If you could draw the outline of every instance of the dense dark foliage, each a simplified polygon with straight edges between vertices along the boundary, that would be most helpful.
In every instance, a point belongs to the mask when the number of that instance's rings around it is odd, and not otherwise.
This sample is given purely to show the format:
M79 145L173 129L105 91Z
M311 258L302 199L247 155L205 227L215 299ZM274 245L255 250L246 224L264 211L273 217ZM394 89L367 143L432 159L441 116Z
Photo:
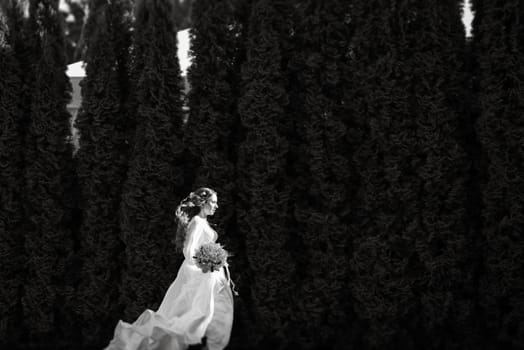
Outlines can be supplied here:
M122 283L121 303L125 305L123 318L128 321L132 321L146 308L154 309L161 302L163 295L176 276L175 249L171 243L175 230L174 212L177 203L181 198L181 189L185 185L181 160L183 154L182 135L182 103L181 94L182 84L177 56L177 41L170 3L162 0L144 0L137 2L133 44L135 53L133 73L139 76L135 81L137 108L134 117L136 121L136 132L129 163L129 168L124 186L120 211L120 223L121 237L125 245L125 270Z
M349 341L355 331L356 318L351 309L347 269L350 251L347 244L352 236L347 222L351 211L352 181L357 181L348 156L352 136L350 132L349 115L343 99L344 93L354 82L344 79L349 59L346 54L350 47L353 23L346 21L348 6L344 1L303 1L296 14L293 34L294 46L294 55L289 64L291 78L295 83L290 88L294 102L291 110L295 116L296 147L291 175L294 179L293 196L296 236L294 240L298 250L296 255L300 268L297 272L300 280L296 293L297 301L296 327L302 330L296 335L299 348L328 348L341 346L343 341Z
M192 63L188 73L189 82L191 89L188 97L190 113L184 132L184 144L188 151L187 176L194 189L204 186L210 187L218 192L219 210L211 220L216 225L215 229L219 232L221 243L225 244L226 249L235 255L230 260L232 277L236 283L242 297L237 299L235 311L239 318L246 316L244 292L249 286L247 271L241 267L246 266L243 237L235 228L236 206L236 177L235 170L236 156L239 133L239 119L237 111L240 77L240 66L245 58L244 41L245 32L244 28L248 13L246 4L241 1L230 0L217 2L206 1L196 2L192 9L191 48ZM232 343L245 344L246 330L234 328ZM235 327L241 327L248 322L235 322Z
M480 183L482 203L482 271L479 288L479 301L482 308L482 319L486 323L487 347L492 348L518 349L524 347L524 232L524 150L524 133L523 114L524 102L522 93L524 54L524 29L519 21L523 14L524 10L519 2L487 1L472 1L476 15L474 23L473 52L476 64L475 76L478 105L478 119L475 124L481 151Z
M1 170L0 183L0 294L0 335L1 343L7 343L14 340L21 335L19 325L22 321L22 311L19 296L22 292L22 287L23 266L25 259L24 245L23 240L24 236L23 185L24 160L23 153L24 130L19 106L22 87L20 74L21 68L15 54L15 39L18 34L16 26L13 22L20 15L14 0L0 5L0 71L2 75L0 82L0 165Z
M193 19L192 13L195 0L179 0L173 2L174 10L173 12L175 24L176 24L177 30L184 30L193 26L192 17Z
M82 218L80 229L80 255L83 265L76 294L76 311L79 315L84 341L90 346L102 347L102 341L107 340L112 334L112 328L121 316L118 301L121 292L120 285L113 282L120 279L124 248L120 239L120 227L117 213L120 205L122 185L126 177L129 151L129 139L134 137L134 130L130 130L128 116L124 109L127 93L127 82L126 59L130 43L129 2L125 1L96 0L91 2L89 16L85 30L86 34L86 78L82 80L82 105L75 122L80 134L80 148L76 155L77 169L81 194L79 200L81 204ZM114 262L108 265L108 261Z
M235 132L238 119L236 112L236 88L238 77L237 49L235 42L240 29L229 25L235 21L232 3L226 1L212 3L202 2L195 4L194 10L195 20L194 26L191 30L191 47L193 59L188 75L191 86L189 97L190 116L185 127L184 144L190 152L192 171L189 177L193 182L193 187L209 186L221 194L220 201L222 207L218 216L220 231L223 231L234 212L234 203L231 195L235 192L233 155L235 143Z
M284 87L286 83L286 74L282 66L281 46L286 25L281 10L285 3L262 0L253 2L246 45L247 59L242 69L243 93L239 101L239 112L244 135L240 145L237 165L238 203L238 229L245 237L245 250L252 280L250 284L252 313L254 314L254 329L252 333L250 343L264 348L285 343L289 330L289 325L294 313L293 303L295 263L292 259L288 246L290 222L289 214L290 180L286 175L286 162L289 145L283 135L286 128L286 120L284 109L289 101Z
M432 4L400 4L384 7L377 2L364 2L357 7L354 18L358 18L353 53L356 67L357 101L356 112L365 119L365 137L354 157L361 181L357 198L360 217L358 236L354 239L351 263L351 285L356 313L370 327L364 334L366 347L393 348L467 348L475 342L471 329L474 325L474 264L471 260L475 245L466 221L466 184L469 172L469 165L459 132L462 122L455 103L463 88L462 63L464 32L460 26L459 1L445 1Z
M72 217L72 150L66 139L69 134L69 116L66 106L70 98L70 83L65 73L66 67L63 32L57 10L58 2L49 0L34 0L29 3L29 18L27 24L27 31L31 36L25 39L29 41L35 55L30 67L26 67L32 75L31 85L27 86L30 103L29 108L30 118L25 140L25 170L24 174L25 188L24 202L26 219L25 238L25 250L28 259L25 264L27 269L24 282L25 289L22 301L24 312L23 325L27 327L27 338L36 341L49 341L58 345L58 338L63 329L68 327L66 310L64 307L66 296L73 292L70 277L65 273L73 254Z

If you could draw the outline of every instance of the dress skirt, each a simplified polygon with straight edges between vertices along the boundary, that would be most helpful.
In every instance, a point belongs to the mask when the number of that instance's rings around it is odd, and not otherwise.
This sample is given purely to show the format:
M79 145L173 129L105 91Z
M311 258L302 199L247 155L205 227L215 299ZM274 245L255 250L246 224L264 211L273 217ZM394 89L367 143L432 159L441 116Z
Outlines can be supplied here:
M208 350L221 350L228 344L233 320L233 296L229 281L225 273L224 268L219 271L203 273L197 266L189 263L185 260L182 264L175 279L168 289L157 311L147 309L131 324L120 320L115 329L113 338L105 350L182 350L193 344L200 344L205 335Z

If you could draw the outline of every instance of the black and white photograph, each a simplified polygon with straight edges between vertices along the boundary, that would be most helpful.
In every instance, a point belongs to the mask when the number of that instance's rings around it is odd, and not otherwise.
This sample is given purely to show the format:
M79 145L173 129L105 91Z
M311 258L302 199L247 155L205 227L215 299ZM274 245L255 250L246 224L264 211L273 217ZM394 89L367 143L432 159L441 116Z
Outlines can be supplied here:
M0 349L15 350L524 350L524 0L0 0Z

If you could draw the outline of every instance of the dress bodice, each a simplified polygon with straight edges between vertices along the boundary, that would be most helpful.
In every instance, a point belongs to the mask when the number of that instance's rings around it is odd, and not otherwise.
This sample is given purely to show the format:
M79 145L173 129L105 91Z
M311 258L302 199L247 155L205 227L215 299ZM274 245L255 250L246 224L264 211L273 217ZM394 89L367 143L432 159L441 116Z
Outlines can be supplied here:
M204 243L215 242L217 241L218 235L216 231L210 226L208 221L205 219L203 219L198 216L195 216L202 222L203 228L204 233L205 231L206 240L209 240Z
M192 263L196 250L202 245L213 242L216 242L218 236L215 230L211 228L207 220L197 215L191 219L188 225L187 232L187 237L185 241L183 250L185 259Z

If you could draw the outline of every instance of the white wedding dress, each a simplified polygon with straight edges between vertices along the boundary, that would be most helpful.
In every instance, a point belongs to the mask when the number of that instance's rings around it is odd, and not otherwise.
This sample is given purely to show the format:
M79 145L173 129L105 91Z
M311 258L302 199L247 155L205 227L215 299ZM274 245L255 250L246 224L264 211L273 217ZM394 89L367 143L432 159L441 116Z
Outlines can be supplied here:
M147 308L132 325L120 320L116 326L113 339L104 350L182 350L193 344L200 344L204 335L207 339L207 348L211 350L223 349L229 342L233 319L233 297L230 285L229 270L226 278L227 266L219 271L203 273L195 264L192 258L199 247L203 244L216 241L217 233L211 228L206 220L197 215L193 217L188 226L188 235L184 246L183 253L185 258L174 281L168 289L161 304L156 312Z

